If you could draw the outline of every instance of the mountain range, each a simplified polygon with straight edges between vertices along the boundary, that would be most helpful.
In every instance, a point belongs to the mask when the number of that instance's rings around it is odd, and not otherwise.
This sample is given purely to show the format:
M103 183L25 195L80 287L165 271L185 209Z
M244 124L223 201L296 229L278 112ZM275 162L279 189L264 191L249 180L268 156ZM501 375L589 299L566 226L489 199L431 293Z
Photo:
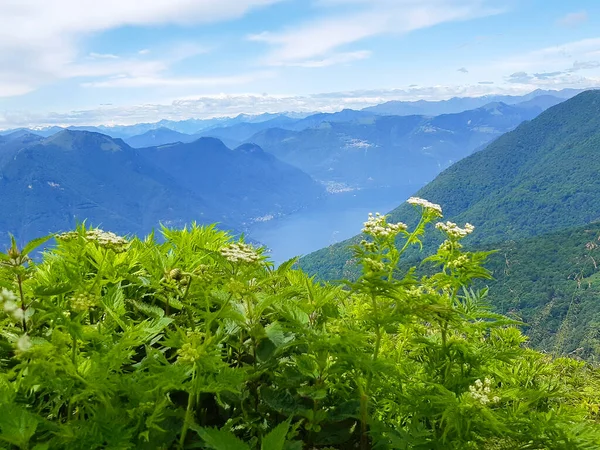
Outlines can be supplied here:
M323 193L322 187L300 170L278 160L255 146L243 146L232 150L216 139L202 138L190 143L146 148L141 150L134 149L121 140L93 132L64 130L48 138L32 135L23 135L9 139L5 136L0 144L0 186L2 190L0 228L3 235L10 231L22 239L73 228L77 220L87 219L91 223L122 233L146 233L160 224L179 226L195 221L206 223L217 222L239 231L245 222L292 212L316 201Z
M128 202L127 173L121 173L115 200L111 206L111 216L94 213L95 209L80 209L82 201L70 198L64 201L67 219L60 219L54 228L71 227L77 217L112 225L118 231L136 232L147 229L158 222L181 223L194 219L204 222L217 221L235 229L245 228L254 221L275 218L301 209L323 194L323 185L330 194L361 190L361 201L376 200L394 190L399 199L412 193L454 162L482 148L490 141L573 93L569 91L539 91L521 98L511 98L515 106L496 101L470 111L436 116L382 116L370 111L343 110L335 113L240 115L236 117L203 120L167 121L123 127L70 127L67 131L89 137L108 130L124 153L131 156L133 164L142 161L141 175L150 175L149 167L157 170L150 178L160 175L158 184L165 187L165 203L174 205L172 214L161 216L159 206L145 214L136 214L132 221L127 216L135 210L122 206ZM32 130L21 129L0 133L0 170L6 173L19 162L11 159L13 154L30 154L34 147L46 147L53 137L66 136L61 127ZM70 187L73 195L88 191L78 186L90 178L85 157L76 164L62 156L49 159L34 170L33 178L62 186L61 195ZM40 231L53 229L52 218L45 216L42 200L34 195L29 206L21 211L22 220L13 214L0 227L0 232L12 231L29 236L41 225ZM107 194L99 191L85 194L100 205ZM77 141L81 152L97 144L90 138ZM190 195L187 207L166 198ZM36 154L31 167L22 166L23 175L41 160L42 154ZM112 183L107 175L96 183L103 186ZM55 181L63 173L70 173L73 177ZM342 202L352 208L352 195ZM494 98L477 99L482 104ZM296 190L291 180L300 180ZM199 147L205 148L206 152L193 150ZM290 183L281 182L289 175ZM238 149L226 152L223 147ZM140 187L139 198L145 198ZM32 216L39 217L30 224Z
M437 115L457 113L472 109L476 109L489 103L500 102L511 105L526 102L531 102L535 103L536 98L543 97L546 107L553 106L550 102L556 104L583 92L581 89L545 90L538 89L528 94L519 96L513 95L489 95L477 97L455 97L448 100L436 101L428 101L422 100L410 102L404 101L391 101L375 106L364 108L363 111L367 111L382 115L420 115L433 116Z
M501 102L508 104L528 103L535 104L545 109L582 91L574 89L565 89L561 90L537 90L523 96L495 95L476 97L459 97L441 101L392 101L365 108L361 111L345 110L335 113L285 112L280 113L240 114L234 117L217 117L205 119L189 119L176 121L163 119L157 122L126 125L70 126L66 127L54 126L0 130L0 136L16 131L23 131L47 137L65 129L98 132L116 138L127 139L164 128L196 138L203 136L222 138L235 138L238 144L260 131L268 128L279 127L298 131L327 121L331 122L350 121L362 116L377 115L420 115L431 116L455 113L478 108L490 103ZM141 147L154 145L152 142L145 142Z

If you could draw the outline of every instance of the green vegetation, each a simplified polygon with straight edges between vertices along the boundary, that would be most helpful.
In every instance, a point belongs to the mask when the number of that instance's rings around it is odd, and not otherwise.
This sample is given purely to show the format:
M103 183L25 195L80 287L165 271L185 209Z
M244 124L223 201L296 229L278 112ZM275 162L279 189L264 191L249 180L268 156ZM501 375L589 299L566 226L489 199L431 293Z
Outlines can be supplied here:
M600 356L600 303L600 271L598 267L600 260L600 224L596 223L523 240L506 242L499 246L498 252L491 257L487 265L495 279L486 282L490 289L490 301L499 313L516 315L529 325L525 328L532 346L556 354L573 354L591 361L597 361Z
M554 358L527 348L517 322L490 311L486 305L487 289L473 290L472 283L491 278L483 265L490 253L463 251L461 240L473 231L471 226L437 225L446 240L425 262L431 273L423 277L400 263L410 248L420 247L427 225L440 219L440 207L418 199L412 201L420 215L414 228L373 215L365 225L366 238L352 249L363 270L358 279L343 286L320 285L289 262L275 269L258 250L212 227L193 226L183 230L163 229L164 242L153 237L129 240L81 225L76 231L57 236L57 243L35 264L28 256L45 238L19 249L14 241L7 254L0 254L1 303L0 330L0 449L164 449L203 448L219 450L382 449L596 449L600 444L600 373L587 363L567 358Z

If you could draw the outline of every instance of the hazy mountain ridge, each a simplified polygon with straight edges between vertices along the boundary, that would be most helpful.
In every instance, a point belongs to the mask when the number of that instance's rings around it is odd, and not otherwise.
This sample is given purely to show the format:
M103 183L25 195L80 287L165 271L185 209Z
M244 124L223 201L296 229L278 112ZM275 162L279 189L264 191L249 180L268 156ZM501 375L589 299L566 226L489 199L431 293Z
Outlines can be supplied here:
M136 150L127 145L123 140L92 132L65 130L48 138L30 142L11 141L0 144L0 187L4 195L0 198L0 208L5 212L0 219L0 230L14 232L20 239L72 228L77 220L85 219L122 233L144 233L161 223L180 226L195 220L204 223L220 222L225 226L240 230L244 223L258 216L285 214L309 204L323 194L322 188L307 175L269 155L265 157L258 152L230 150L217 140L201 140L188 144L180 144ZM283 203L276 192L284 192L289 201ZM216 149L219 158L213 158Z
M470 154L478 148L517 126L524 121L532 119L541 112L541 108L524 108L497 103L461 113L437 116L432 118L421 116L369 116L362 114L360 119L352 122L322 122L317 126L298 131L279 128L265 130L248 139L279 158L299 168L325 183L340 183L351 188L365 188L395 185L419 187L431 180L444 168Z
M555 90L538 90L522 96L494 95L475 97L459 97L441 101L391 101L363 109L359 111L347 109L333 113L282 112L280 113L240 114L234 117L217 117L205 119L163 120L151 123L141 123L129 125L67 126L68 127L53 126L0 130L0 135L23 130L46 137L65 129L97 132L117 138L129 138L162 128L166 128L192 136L209 136L208 131L212 129L222 136L222 129L240 124L258 124L269 121L274 127L279 119L290 122L290 129L300 130L310 126L315 126L324 121L351 121L362 116L377 115L425 115L432 116L460 112L481 107L488 103L499 102L511 104L534 102L537 97L546 98L537 102L550 106L580 93L582 90L571 89ZM259 126L252 134L264 129Z
M434 116L444 114L448 114L459 113L464 111L481 107L488 103L499 102L512 105L530 101L538 97L553 97L559 101L563 101L572 97L584 91L586 89L543 90L539 89L525 95L489 95L477 97L455 97L448 100L436 101L428 101L424 100L414 101L390 101L370 107L364 108L363 111L370 112L381 115L419 115Z

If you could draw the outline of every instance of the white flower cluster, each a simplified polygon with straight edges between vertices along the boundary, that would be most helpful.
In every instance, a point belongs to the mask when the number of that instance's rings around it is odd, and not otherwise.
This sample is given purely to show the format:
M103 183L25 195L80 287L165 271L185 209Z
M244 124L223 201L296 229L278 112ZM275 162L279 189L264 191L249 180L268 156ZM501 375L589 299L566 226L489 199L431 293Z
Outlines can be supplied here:
M368 267L368 269L374 272L379 272L384 270L386 265L382 262L371 258L366 258L363 260L364 264Z
M401 222L395 224L386 222L386 217L377 212L375 215L369 213L368 220L364 224L362 232L375 237L385 237L398 235L398 233L407 229L407 225Z
M104 231L100 229L91 229L86 231L85 237L88 241L92 241L103 247L110 248L117 252L125 251L126 247L129 243L128 240L111 232ZM68 241L76 239L79 237L79 233L75 231L64 233L57 236L58 240Z
M371 252L375 252L377 249L377 244L374 242L370 242L366 240L362 240L360 244L366 251Z
M468 265L469 261L469 260L468 256L463 254L463 255L458 256L458 258L452 260L447 263L447 267L451 269L458 269L463 268Z
M225 247L220 250L221 255L231 262L246 262L251 263L256 262L260 260L260 256L252 246L247 244L241 243L234 243Z
M422 206L425 210L433 212L437 215L441 217L442 215L442 209L439 204L435 204L427 200L417 197L410 197L406 202L410 204L416 206Z
M476 380L474 384L469 387L469 392L471 397L478 401L483 405L490 403L497 403L501 400L498 396L494 396L490 400L489 395L491 392L491 381L489 378L485 378L483 383L480 379Z
M465 228L460 228L457 224L449 221L445 222L446 223L440 222L436 224L436 228L442 231L452 238L463 238L470 234L474 231L475 227L469 223L465 224Z
M453 250L453 245L451 241L447 240L445 240L441 245L440 243L439 250L442 251L446 251L448 252ZM459 243L458 245L460 245Z
M5 313L11 316L16 320L22 320L24 317L24 311L19 306L17 302L17 296L12 292L4 288L0 292L0 299L3 304L3 309Z

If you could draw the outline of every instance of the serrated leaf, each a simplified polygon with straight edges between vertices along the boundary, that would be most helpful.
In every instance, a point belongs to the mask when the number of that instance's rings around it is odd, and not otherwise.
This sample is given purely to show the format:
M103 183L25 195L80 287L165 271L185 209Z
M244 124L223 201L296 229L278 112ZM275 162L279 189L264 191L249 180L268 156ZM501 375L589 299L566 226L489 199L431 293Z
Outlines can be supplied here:
M231 432L214 428L196 428L195 430L204 441L207 448L215 450L250 450L250 447L238 438Z
M53 235L49 235L47 236L46 236L34 239L27 243L23 249L21 250L22 255L27 255L36 248L45 243L52 238L53 238Z
M38 424L38 419L31 413L15 405L6 405L0 409L0 440L4 441L22 448L28 448L29 441L34 434Z
M286 421L280 424L276 427L267 435L264 438L261 445L261 450L283 450L285 445L287 433L288 433L291 421L291 418Z
M155 318L160 318L164 317L165 313L163 309L159 307L134 300L128 300L128 302L136 308L136 309L150 317Z

